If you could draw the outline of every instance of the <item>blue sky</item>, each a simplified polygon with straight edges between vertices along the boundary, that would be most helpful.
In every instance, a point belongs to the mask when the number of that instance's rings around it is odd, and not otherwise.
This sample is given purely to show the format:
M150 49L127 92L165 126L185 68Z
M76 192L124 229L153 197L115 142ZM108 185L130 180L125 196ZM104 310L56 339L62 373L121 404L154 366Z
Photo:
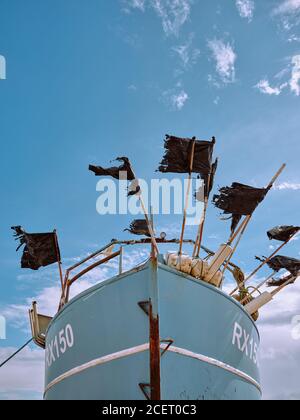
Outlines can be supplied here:
M56 298L58 279L55 267L41 270L38 274L21 270L9 226L21 224L29 231L46 231L58 228L61 249L65 265L110 241L112 237L126 238L122 232L131 220L130 216L99 216L96 212L96 181L87 169L89 163L106 163L120 155L129 155L140 178L151 179L161 157L164 134L217 138L216 154L221 158L215 187L238 181L264 187L283 162L289 164L277 185L257 211L236 259L248 273L255 266L254 255L268 253L270 245L264 233L277 224L299 224L300 184L299 166L300 90L300 0L209 0L91 0L87 3L82 0L0 0L0 53L6 60L6 80L0 80L1 189L3 198L0 218L2 284L0 298L0 311L8 320L7 340L0 342L1 358L26 341L29 333L25 309L32 298L39 298L44 309L52 308ZM297 377L300 343L290 338L291 318L300 313L300 290L297 286L282 295L280 301L269 306L261 323L263 359L262 370L266 398L300 398L300 382ZM2 372L0 398L39 397L42 385L42 354L31 348ZM219 212L210 206L206 229L206 244L215 249L228 237L229 224L219 220ZM156 221L161 227L169 226L170 233L180 222L180 218L172 216ZM34 379L18 376L17 369L27 364L29 370L35 369ZM299 241L294 241L285 252L295 257L299 256ZM81 288L109 274L109 270L87 278ZM127 257L129 266L138 255L132 254Z

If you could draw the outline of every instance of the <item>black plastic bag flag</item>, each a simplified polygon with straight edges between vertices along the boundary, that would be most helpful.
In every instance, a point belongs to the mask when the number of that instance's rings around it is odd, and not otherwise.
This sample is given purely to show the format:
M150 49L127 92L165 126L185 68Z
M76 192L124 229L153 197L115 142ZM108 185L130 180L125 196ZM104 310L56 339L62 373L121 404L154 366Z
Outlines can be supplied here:
M300 231L300 227L288 226L279 226L267 232L267 234L270 240L277 240L282 242L286 242L288 241L295 235Z
M145 219L137 219L139 220L134 220L131 224L129 229L125 229L124 231L127 231L131 233L131 234L144 236L151 237L151 236L148 225Z
M205 197L209 197L214 185L214 179L217 171L218 165L218 160L217 158L213 164L212 163L211 169L211 173L209 174L205 174L201 175L201 177L204 182L204 193Z
M284 285L287 284L288 280L289 281L291 282L289 284L291 285L295 283L297 279L297 277L293 275L288 275L290 276L284 277L278 280L274 279L271 280L267 282L267 287L279 287Z
M213 153L215 142L215 138L212 142L206 141L195 140L197 139L182 138L166 135L165 148L166 152L160 165L158 171L162 173L197 173L202 175L200 176L208 176L211 172ZM190 171L191 157L193 142L195 142L194 157L192 171Z
M60 262L60 251L57 242L56 232L48 233L44 233L30 234L26 232L19 226L11 228L15 231L14 237L21 242L19 246L18 245L17 252L24 244L23 254L21 260L21 268L28 269L37 270L42 267L45 267L57 262Z
M233 183L231 187L224 187L219 190L220 194L213 197L213 202L216 207L223 210L224 214L232 214L232 223L231 228L232 232L234 232L239 222L243 216L247 216L252 214L258 206L264 199L269 190L267 189L260 189L256 188L246 185L238 183Z
M93 172L96 176L110 176L114 178L115 179L120 180L121 178L122 173L126 173L126 176L127 180L132 181L136 178L135 177L130 161L127 157L120 157L115 160L122 163L119 167L104 168L100 166L95 166L91 165L89 166L89 170Z
M273 258L267 263L270 268L274 271L278 272L282 269L285 269L291 273L292 275L297 276L300 271L300 260L284 256L282 256L278 255Z

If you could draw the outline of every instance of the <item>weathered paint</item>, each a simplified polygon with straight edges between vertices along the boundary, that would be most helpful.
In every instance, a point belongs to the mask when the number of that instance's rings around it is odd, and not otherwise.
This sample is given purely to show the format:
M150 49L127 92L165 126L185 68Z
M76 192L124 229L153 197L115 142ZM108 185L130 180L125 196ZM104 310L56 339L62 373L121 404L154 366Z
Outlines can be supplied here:
M102 283L80 295L68 304L51 323L47 334L48 358L51 346L55 359L50 366L46 368L46 389L52 381L75 368L82 365L128 349L143 349L129 355L86 369L63 380L51 387L45 394L46 399L61 399L136 400L145 398L139 384L151 384L150 353L146 344L150 345L150 336L149 318L137 303L151 300L157 317L161 340L173 339L173 346L218 360L240 370L259 383L259 375L258 368L244 351L232 344L235 325L238 325L258 343L259 337L255 324L240 305L222 292L206 284L174 271L159 263L157 270L149 262L144 267ZM161 375L160 387L162 399L178 400L183 399L260 399L260 393L255 385L233 373L196 359L168 350L161 358L159 370ZM57 337L59 347L59 337L63 340L67 324L72 326L74 337L74 344L63 353L57 358L54 342Z

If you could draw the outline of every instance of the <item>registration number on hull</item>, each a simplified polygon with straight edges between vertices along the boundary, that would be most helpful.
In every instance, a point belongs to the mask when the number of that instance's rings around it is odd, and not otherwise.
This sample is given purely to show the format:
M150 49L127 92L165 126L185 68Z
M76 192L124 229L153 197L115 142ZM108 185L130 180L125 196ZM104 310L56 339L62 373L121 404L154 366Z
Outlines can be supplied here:
M46 350L46 363L48 368L57 360L63 355L70 349L74 346L74 335L72 327L69 323L68 325L59 332L51 341L47 343Z
M258 365L258 355L259 345L251 335L251 334L246 331L240 324L236 322L234 326L232 342L233 346L237 348L241 352L245 354L250 360L254 362L255 365Z

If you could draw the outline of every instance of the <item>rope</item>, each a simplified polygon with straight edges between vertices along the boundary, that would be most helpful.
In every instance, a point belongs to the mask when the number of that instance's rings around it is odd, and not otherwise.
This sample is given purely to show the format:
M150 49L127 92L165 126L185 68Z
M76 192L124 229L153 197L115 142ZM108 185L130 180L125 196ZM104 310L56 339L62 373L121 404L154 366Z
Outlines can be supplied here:
M1 368L5 365L17 355L30 344L33 340L33 338L32 338L27 342L13 354L7 359L2 363L0 364L0 368Z

